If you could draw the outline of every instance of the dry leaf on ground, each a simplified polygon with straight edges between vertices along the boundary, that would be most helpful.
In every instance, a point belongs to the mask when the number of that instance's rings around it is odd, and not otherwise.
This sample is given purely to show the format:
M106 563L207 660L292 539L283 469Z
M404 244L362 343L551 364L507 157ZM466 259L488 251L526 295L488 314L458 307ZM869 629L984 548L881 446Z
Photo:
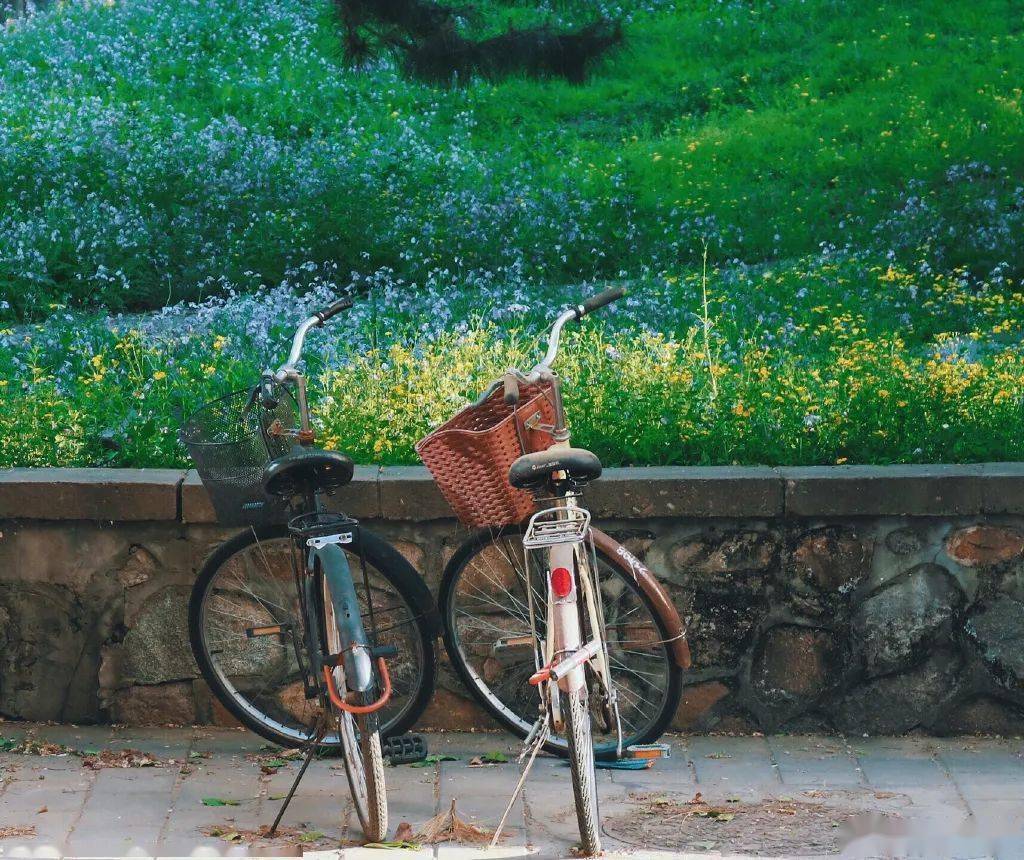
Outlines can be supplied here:
M83 759L82 763L84 767L95 770L107 768L156 767L162 766L162 762L150 755L135 749L126 748L124 749L111 749L103 750L94 755L86 755Z
M456 800L453 799L449 809L426 822L415 836L415 840L426 843L457 842L485 843L490 841L493 837L493 831L488 831L462 820L456 813Z

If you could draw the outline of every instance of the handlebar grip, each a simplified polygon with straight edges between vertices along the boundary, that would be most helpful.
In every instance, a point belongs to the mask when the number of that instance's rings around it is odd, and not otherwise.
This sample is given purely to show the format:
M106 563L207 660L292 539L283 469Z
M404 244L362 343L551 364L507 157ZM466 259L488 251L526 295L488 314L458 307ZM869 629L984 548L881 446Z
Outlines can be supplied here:
M337 314L352 307L353 303L351 299L347 298L340 298L324 310L315 313L314 315L320 318L322 324Z
M507 373L503 376L504 394L504 402L509 405L514 405L518 403L520 399L520 392L518 378L512 373Z
M621 298L627 294L627 290L622 287L614 287L587 299L577 310L577 320Z

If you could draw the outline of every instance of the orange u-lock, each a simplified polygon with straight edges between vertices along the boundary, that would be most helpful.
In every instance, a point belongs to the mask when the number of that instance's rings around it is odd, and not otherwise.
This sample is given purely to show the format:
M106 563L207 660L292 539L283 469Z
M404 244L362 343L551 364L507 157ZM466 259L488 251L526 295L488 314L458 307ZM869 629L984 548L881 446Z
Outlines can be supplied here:
M384 657L377 657L378 669L382 678L384 687L381 697L370 705L353 705L344 701L338 693L330 667L324 666L323 671L328 694L331 701L338 708L346 712L359 715L371 713L378 710L384 706L390 698L392 690L391 681Z

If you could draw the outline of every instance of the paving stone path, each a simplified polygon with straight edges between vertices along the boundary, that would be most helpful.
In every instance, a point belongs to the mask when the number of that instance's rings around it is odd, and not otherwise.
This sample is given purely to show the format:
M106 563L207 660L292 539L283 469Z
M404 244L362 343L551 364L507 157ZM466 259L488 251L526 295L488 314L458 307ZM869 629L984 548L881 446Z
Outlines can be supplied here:
M734 857L843 855L877 857L1024 858L1024 741L1003 739L849 738L802 735L761 737L672 737L672 757L645 771L600 771L601 810L608 856ZM84 727L0 723L0 737L19 742L27 737L84 752L134 749L158 761L158 766L90 769L81 755L37 755L0 751L0 833L31 827L36 835L0 837L0 857L87 856L231 856L304 855L357 860L389 856L384 851L359 847L360 835L339 761L322 759L311 766L287 815L283 839L246 843L260 826L270 823L298 763L277 761L254 735L235 730ZM494 827L519 774L515 763L470 768L472 757L497 750L513 757L518 748L513 738L500 734L445 733L429 735L430 752L457 757L422 768L402 766L387 770L392 829L405 820L415 829L456 800L460 817L483 828ZM556 759L541 757L510 820L508 836L496 851L444 843L396 853L401 858L570 857L576 837L567 768Z

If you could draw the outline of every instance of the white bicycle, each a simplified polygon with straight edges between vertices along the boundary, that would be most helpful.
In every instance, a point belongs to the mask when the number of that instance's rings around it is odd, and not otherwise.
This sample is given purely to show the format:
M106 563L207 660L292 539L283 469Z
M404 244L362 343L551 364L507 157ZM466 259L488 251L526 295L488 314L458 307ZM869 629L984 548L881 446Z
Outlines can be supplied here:
M601 461L592 452L571 446L559 379L553 371L563 326L620 298L625 291L613 288L560 315L553 324L545 358L528 373L510 369L472 404L424 440L417 449L463 522L488 526L474 535L451 558L439 592L446 646L455 671L494 717L525 739L530 762L541 748L568 757L583 853L600 852L595 758L622 758L627 748L657 740L668 726L681 696L683 670L691 662L682 623L669 596L644 564L619 543L591 525L591 514L580 505L583 488L602 473Z

